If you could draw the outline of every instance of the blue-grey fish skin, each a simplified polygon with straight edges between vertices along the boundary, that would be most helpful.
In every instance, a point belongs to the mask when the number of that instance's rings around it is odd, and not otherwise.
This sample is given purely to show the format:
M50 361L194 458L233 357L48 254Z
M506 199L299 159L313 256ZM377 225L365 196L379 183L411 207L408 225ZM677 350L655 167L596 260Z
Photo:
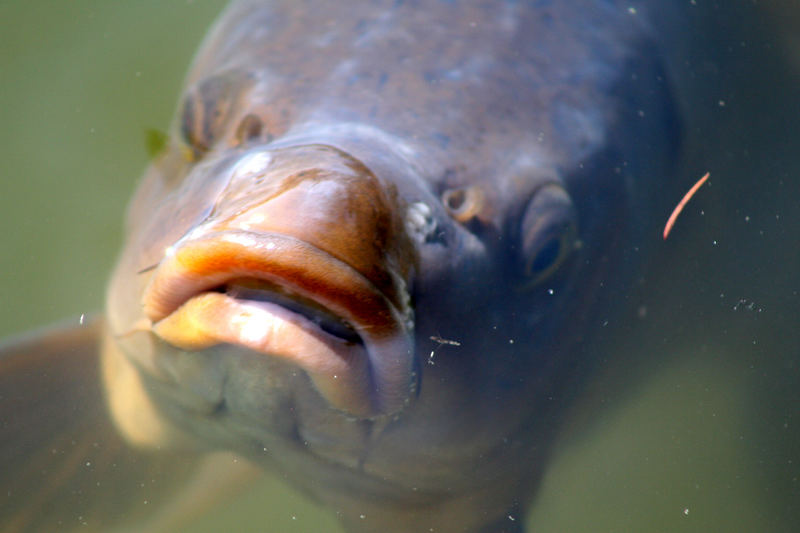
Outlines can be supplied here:
M352 531L513 531L519 528L550 452L559 417L574 386L589 375L595 351L591 335L623 303L651 233L651 210L665 186L679 142L679 125L644 4L608 1L332 1L234 2L211 31L191 68L172 133L173 147L150 169L130 208L128 242L110 287L109 314L112 332L133 331L145 313L155 326L144 357L123 339L119 351L137 367L161 417L204 447L236 450L281 475L330 507ZM347 235L333 239L290 221L269 222L269 233L288 230L268 243L253 237L258 246L285 246L293 238L336 258L324 265L344 264L378 294L368 304L388 317L363 326L369 311L352 308L364 299L309 295L312 282L284 273L295 263L252 253L270 265L255 283L239 279L255 276L256 267L243 267L235 280L219 246L243 247L242 228L277 218L273 200L306 186L308 195L279 208L283 218L324 208L347 224L351 211L330 206L320 187L338 188L336 181L303 181L299 176L334 168L351 197L375 198L376 226L364 241L364 256ZM186 338L167 320L181 303L175 295L188 283L235 307L244 299L269 299L266 312L291 321L292 312L312 316L322 333L305 323L297 329L332 346L357 344L369 384L341 386L298 354L277 361L275 340L260 354L249 336L207 325L222 343ZM209 271L226 286L182 279ZM359 200L351 214L361 221L372 204ZM197 298L187 314L208 321ZM339 304L354 317L333 325ZM241 179L242 164L265 166ZM191 267L171 256L201 258Z

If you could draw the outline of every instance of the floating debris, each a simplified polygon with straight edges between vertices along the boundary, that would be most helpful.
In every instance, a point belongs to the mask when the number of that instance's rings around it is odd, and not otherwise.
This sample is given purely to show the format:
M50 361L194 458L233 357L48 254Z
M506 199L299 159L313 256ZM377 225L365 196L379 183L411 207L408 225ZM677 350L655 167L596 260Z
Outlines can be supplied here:
M704 176L699 179L689 191L688 191L675 208L669 218L665 226L663 233L663 239L666 239L674 224L678 216L691 198L709 177L711 173L707 172Z

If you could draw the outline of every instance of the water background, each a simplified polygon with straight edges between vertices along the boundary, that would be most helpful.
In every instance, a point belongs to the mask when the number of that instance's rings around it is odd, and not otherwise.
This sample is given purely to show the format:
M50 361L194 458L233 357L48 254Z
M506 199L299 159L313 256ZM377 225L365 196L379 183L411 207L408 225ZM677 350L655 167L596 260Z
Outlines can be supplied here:
M563 531L794 531L800 520L800 229L800 80L799 13L789 0L753 4L746 0L685 2L689 22L665 37L687 120L688 155L676 177L688 187L707 170L713 176L685 210L668 241L658 244L652 262L624 302L628 314L608 325L609 358L571 415L530 521L537 533ZM168 128L184 73L197 45L224 2L41 1L0 3L0 337L101 309L105 284L119 246L123 209L147 160L143 137L147 128ZM233 521L237 531L331 531L331 518L270 479L259 490L245 493L231 506L190 526L188 531L212 531ZM669 213L651 213L664 221Z

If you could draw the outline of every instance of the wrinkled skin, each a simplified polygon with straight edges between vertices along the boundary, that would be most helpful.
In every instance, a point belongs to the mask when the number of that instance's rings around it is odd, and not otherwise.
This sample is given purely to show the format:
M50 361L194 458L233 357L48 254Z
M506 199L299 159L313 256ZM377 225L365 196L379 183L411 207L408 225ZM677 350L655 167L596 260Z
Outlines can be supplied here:
M209 35L190 73L169 147L151 166L130 207L127 242L109 288L103 378L115 423L130 443L145 447L234 451L275 471L332 508L352 531L514 531L521 526L525 505L533 494L569 391L591 370L591 334L624 293L640 258L645 215L668 177L677 137L667 81L649 39L644 14L607 1L545 2L356 2L345 10L335 2L292 1L267 3L247 2L231 6Z

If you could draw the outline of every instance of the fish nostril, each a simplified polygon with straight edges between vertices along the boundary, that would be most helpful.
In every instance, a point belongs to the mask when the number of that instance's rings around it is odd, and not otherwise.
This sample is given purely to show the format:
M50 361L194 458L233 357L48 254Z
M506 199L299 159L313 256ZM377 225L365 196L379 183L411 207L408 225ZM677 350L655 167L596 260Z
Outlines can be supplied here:
M444 201L445 205L449 210L453 211L457 211L462 208L465 198L466 194L464 189L457 189L455 190L450 190L445 192L444 197Z
M448 189L442 195L442 201L445 207L451 215L459 222L464 223L468 222L479 215L483 208L485 203L484 195L480 188L476 186Z

